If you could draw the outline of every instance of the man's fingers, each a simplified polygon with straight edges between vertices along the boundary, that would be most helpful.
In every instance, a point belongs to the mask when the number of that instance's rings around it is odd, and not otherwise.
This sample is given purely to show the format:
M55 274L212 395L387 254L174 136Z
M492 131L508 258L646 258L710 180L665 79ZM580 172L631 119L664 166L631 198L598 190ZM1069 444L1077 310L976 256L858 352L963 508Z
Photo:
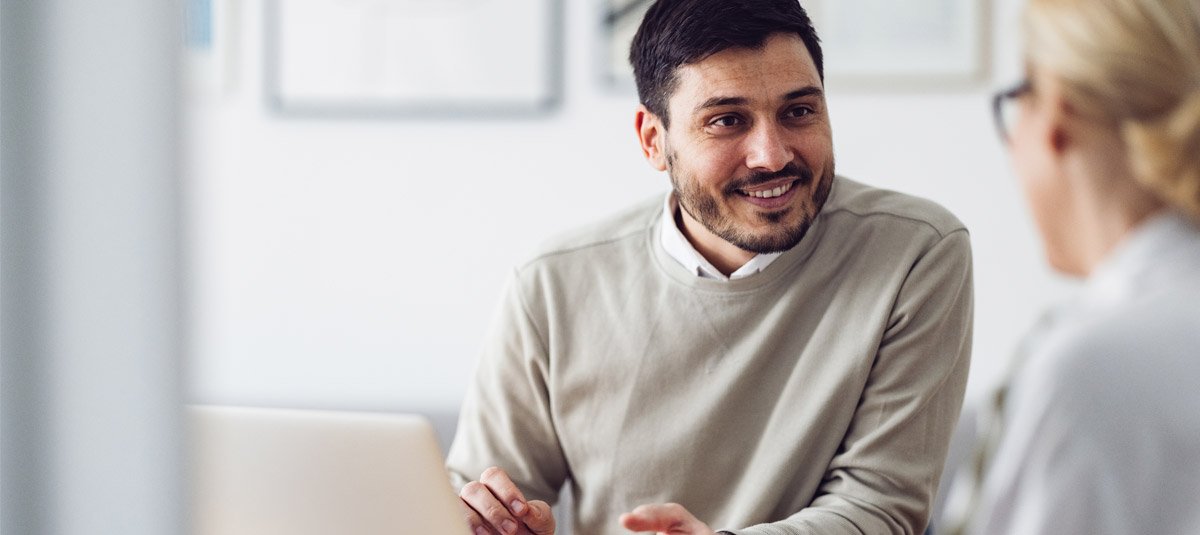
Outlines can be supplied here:
M625 514L620 517L620 522L625 529L632 531L647 531L671 533L700 533L709 532L706 526L698 520L680 504L668 503L670 504L656 504L639 506L630 513Z
M487 486L480 482L470 482L461 489L460 498L481 517L486 526L498 533L505 535L516 535L519 526L518 522L509 511L492 493Z
M555 521L549 505L543 501L527 501L523 494L513 482L506 472L497 467L491 467L484 471L478 480L461 487L460 497L465 505L471 510L474 516L468 515L474 535L553 535L555 531Z
M664 532L683 527L686 519L684 515L689 516L683 508L675 504L656 504L652 505L643 505L636 508L631 512L621 516L620 521L625 528L634 531L657 531Z
M530 532L536 535L551 535L555 534L556 524L550 505L543 501L537 500L527 502L529 512L522 518Z
M468 527L473 535L491 535L496 532L492 531L486 521L468 504L460 498L460 503L464 509L464 513L467 519Z
M483 472L479 481L485 485L491 492L508 510L511 514L517 517L523 517L528 511L528 504L522 493L512 481L505 471L497 467L491 467Z

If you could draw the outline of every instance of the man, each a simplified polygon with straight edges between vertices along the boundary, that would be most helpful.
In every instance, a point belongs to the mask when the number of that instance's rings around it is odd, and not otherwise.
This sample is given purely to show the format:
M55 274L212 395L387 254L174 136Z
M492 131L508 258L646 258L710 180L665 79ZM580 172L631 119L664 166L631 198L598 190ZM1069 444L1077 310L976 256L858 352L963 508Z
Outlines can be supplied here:
M555 242L516 269L467 399L448 463L476 534L551 534L556 528L549 506L566 483L574 493L573 527L581 535L638 531L709 535L715 528L738 534L918 533L924 530L952 428L956 423L968 371L972 306L969 240L962 223L932 203L835 177L830 123L824 93L821 49L809 18L795 0L660 0L649 9L630 51L642 103L636 114L637 132L647 161L670 176L673 192Z

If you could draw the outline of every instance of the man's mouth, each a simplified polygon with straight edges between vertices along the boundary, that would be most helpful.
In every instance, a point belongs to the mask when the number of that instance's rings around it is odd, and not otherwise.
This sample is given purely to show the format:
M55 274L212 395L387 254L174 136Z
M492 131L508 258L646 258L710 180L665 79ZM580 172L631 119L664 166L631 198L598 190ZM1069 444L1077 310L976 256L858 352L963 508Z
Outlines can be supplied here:
M794 180L772 188L751 190L743 189L737 191L745 196L766 199L770 199L780 197L784 195L794 187L798 181Z
M767 201L777 199L786 195L796 186L810 182L813 176L811 171L795 163L789 163L783 168L774 172L761 172L755 173L736 183L730 185L726 191L727 195L738 194L747 198Z

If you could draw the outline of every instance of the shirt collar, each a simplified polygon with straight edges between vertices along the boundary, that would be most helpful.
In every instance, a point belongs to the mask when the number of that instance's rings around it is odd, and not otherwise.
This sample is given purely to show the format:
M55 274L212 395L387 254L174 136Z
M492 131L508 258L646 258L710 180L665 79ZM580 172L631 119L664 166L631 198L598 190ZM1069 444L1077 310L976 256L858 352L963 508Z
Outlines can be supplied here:
M1084 292L1088 300L1097 304L1123 301L1157 287L1169 287L1176 281L1195 276L1196 271L1200 269L1200 227L1182 215L1169 210L1151 217L1132 230L1129 234L1094 271L1085 284Z
M768 253L758 254L737 270L727 277L722 273L698 252L685 237L677 225L675 215L679 208L676 196L672 193L667 195L661 221L661 244L669 256L678 262L690 272L701 278L730 281L745 278L760 272L783 254L781 253Z

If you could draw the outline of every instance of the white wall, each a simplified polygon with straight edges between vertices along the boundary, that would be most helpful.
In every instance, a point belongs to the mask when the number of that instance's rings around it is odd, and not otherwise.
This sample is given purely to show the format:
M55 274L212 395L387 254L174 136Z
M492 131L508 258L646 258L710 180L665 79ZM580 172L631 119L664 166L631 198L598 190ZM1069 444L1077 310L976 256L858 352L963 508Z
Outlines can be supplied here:
M543 238L667 190L667 178L652 171L642 160L631 128L635 96L604 89L594 77L595 3L571 0L566 10L566 100L559 111L545 118L522 120L304 120L275 116L265 108L261 92L261 0L231 0L240 20L240 58L223 96L192 99L189 133L194 322L193 398L206 401L400 410L455 408L463 395L488 321L509 268ZM977 320L972 396L996 378L1020 334L1043 305L1061 296L1066 286L1048 274L1001 145L993 132L989 96L994 87L1017 80L1018 71L1013 19L1019 0L994 0L995 73L974 87L920 92L829 88L839 172L856 179L936 199L960 216L972 230L976 258Z

